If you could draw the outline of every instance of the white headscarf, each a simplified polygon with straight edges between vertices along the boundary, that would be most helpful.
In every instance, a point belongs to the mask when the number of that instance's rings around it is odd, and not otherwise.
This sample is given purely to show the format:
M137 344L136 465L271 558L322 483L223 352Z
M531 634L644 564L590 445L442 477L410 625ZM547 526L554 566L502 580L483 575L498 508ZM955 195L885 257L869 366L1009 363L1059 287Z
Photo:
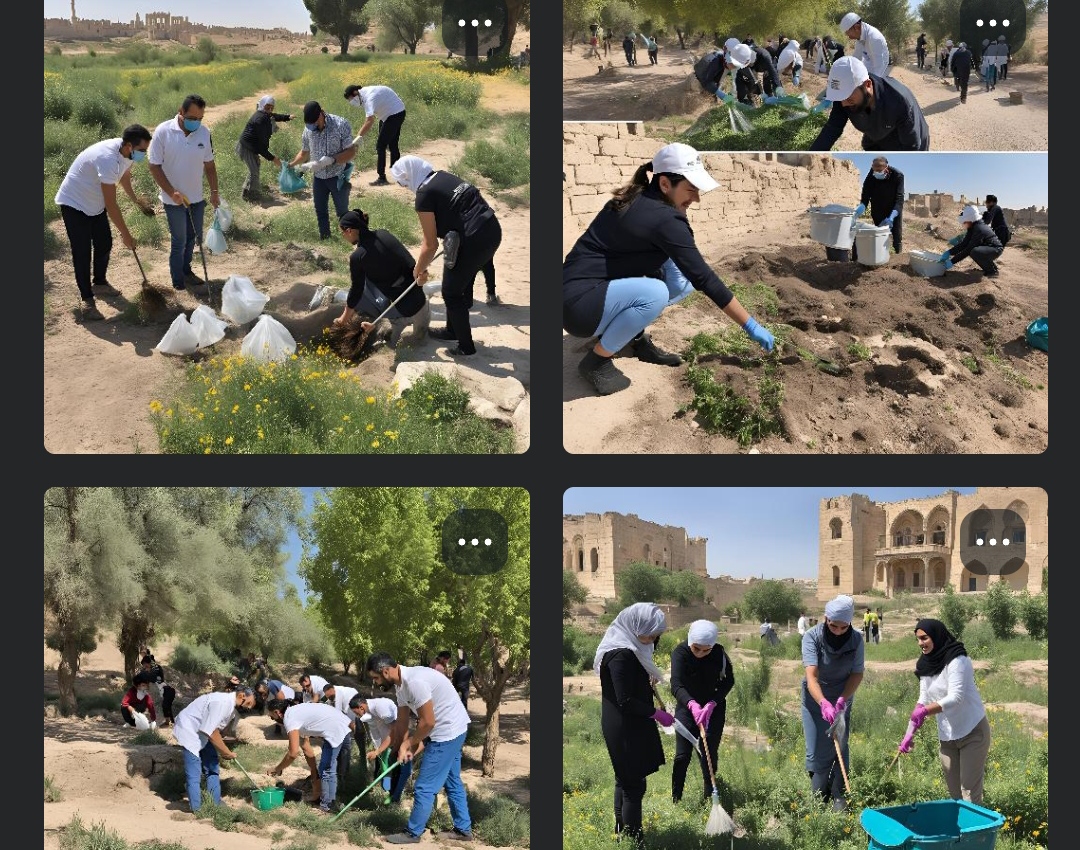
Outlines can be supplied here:
M637 636L654 635L667 630L666 617L658 605L648 602L639 602L631 605L620 612L607 630L597 649L594 659L594 671L599 675L602 658L609 650L625 648L632 650L639 661L652 678L664 682L664 675L653 661L654 648L652 644L643 644Z
M270 95L265 95L259 99L257 108L260 110L264 109L266 105L275 105L276 103L275 98Z
M851 596L843 595L839 595L825 605L825 616L831 621L841 622L851 624L854 614L854 601Z
M398 184L404 186L415 193L426 177L435 171L434 167L427 161L415 155L405 155L393 164L390 169L391 175Z
M715 645L718 635L718 627L711 621L702 619L693 622L689 628L687 640L688 644L712 647Z

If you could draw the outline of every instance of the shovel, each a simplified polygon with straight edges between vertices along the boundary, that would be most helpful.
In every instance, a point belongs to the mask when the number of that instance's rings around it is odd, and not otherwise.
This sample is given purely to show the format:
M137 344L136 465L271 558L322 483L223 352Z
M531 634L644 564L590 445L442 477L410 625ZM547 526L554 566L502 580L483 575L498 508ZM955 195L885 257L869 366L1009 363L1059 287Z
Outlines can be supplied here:
M827 734L832 738L847 793L850 794L850 786L841 750L838 736L846 736L846 712L839 712L834 721L827 729Z
M364 789L327 822L331 823L334 822L367 793L398 765L399 761L395 760Z
M393 300L380 315L375 318L370 322L364 322L360 325L367 324L371 325L367 329L363 329L354 343L356 351L361 350L366 342L369 334L373 331L378 322L384 318L418 283L418 279L414 279L401 293L398 297ZM443 253L442 248L433 255L432 262Z

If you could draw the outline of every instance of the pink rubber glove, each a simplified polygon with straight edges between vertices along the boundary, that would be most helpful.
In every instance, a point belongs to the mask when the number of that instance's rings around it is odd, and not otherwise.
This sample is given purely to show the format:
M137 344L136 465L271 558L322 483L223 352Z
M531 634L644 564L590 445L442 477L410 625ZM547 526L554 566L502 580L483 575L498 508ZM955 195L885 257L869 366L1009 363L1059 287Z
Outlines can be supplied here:
M835 705L836 712L839 714L843 713L846 710L847 704L845 699L842 695L837 701Z
M899 746L899 751L902 753L910 753L913 747L913 733L908 733L903 739Z
M927 707L922 704L917 704L910 716L916 730L921 727L928 713Z
M701 720L702 708L697 701L692 700L688 702L688 706L694 721L695 725L700 725L702 721Z
M666 728L672 726L675 718L669 713L661 709L657 709L650 717Z
M709 726L712 714L716 707L716 701L709 701L702 709L699 725L703 725L707 730Z
M836 715L836 709L828 700L823 698L820 705L822 716L826 723L831 724L835 721Z

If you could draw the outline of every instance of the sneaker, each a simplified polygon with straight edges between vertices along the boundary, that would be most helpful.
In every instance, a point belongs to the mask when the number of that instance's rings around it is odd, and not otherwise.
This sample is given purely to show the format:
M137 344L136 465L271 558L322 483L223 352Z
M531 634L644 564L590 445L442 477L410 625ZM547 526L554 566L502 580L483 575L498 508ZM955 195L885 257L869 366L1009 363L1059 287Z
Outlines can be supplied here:
M999 275L999 270L995 268L988 271L984 272L984 277L995 277Z
M81 318L84 320L102 320L106 317L98 310L94 301L90 300L91 301L84 301L81 308Z
M578 371L593 387L601 395L609 395L628 388L632 381L616 367L611 358L599 356L591 350L578 365Z
M457 338L453 331L447 326L441 328L428 330L428 334L431 338L447 341L456 341Z
M477 352L474 346L473 351L466 351L459 345L452 348L447 348L446 350L449 355L456 357L465 357L475 355Z
M486 304L494 306L498 306L502 304L501 300L497 294L493 293L489 293L486 297Z
M97 297L118 297L123 294L109 283L106 281L101 283L96 283L92 285L92 292Z
M386 843L391 844L412 844L421 843L421 836L414 836L406 832L385 836L381 839Z
M451 830L441 831L436 834L436 838L466 842L470 842L474 841L474 835L470 832L459 831L456 827Z
M682 363L681 356L661 350L653 343L648 335L643 332L631 341L633 350L638 359L648 363L670 366L677 366Z
M370 185L375 186L383 186L390 185L389 181L383 176L379 176L376 180L371 182Z

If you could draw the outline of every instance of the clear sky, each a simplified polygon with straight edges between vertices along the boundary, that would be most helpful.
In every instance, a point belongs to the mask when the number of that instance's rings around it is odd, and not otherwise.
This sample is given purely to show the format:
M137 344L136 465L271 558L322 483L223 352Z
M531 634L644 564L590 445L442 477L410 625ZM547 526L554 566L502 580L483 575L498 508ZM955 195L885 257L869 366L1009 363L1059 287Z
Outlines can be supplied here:
M75 9L77 18L93 20L102 19L120 22L132 21L137 13L144 18L147 11L162 11L185 16L194 23L232 27L247 26L268 29L283 27L293 32L309 32L310 18L302 0L236 0L224 3L219 0L177 0L144 4L112 0L76 0ZM71 14L71 0L44 0L44 18L69 18Z
M685 528L689 536L707 537L707 571L712 576L816 579L818 572L818 506L822 498L859 493L881 503L938 495L950 489L966 494L975 493L976 487L918 487L738 488L571 488L564 493L563 514L615 512L625 514L634 513L642 520Z
M1016 209L1032 206L1048 207L1048 153L924 153L892 153L888 155L889 162L904 174L906 193L928 193L938 191L958 197L963 194L970 198L983 198L987 193L996 194L1000 206ZM864 179L876 153L844 153L833 156L853 161ZM858 199L853 198L850 205L856 204Z
M297 587L301 599L306 601L307 596L303 580L299 578L296 572L302 552L301 542L295 531L291 530L288 535L285 546L288 557L286 564L287 578ZM305 513L309 515L313 507L315 492L326 488L306 487L301 488L304 499Z

